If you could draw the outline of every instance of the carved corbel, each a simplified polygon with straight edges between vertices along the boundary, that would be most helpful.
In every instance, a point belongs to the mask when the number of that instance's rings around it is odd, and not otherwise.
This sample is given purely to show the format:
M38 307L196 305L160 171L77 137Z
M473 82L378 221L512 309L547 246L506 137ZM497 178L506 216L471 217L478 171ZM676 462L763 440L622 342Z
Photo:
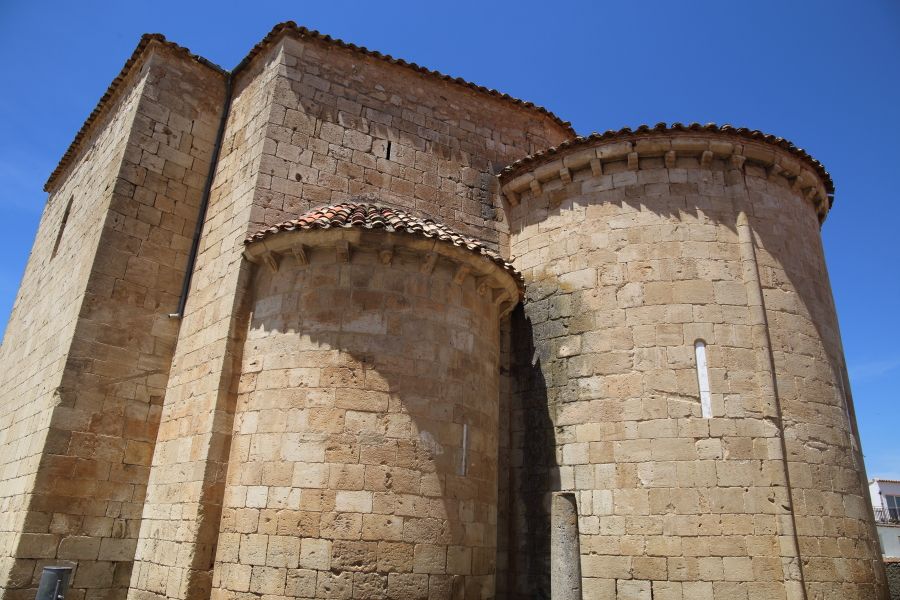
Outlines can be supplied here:
M309 264L308 256L305 248L303 244L298 244L291 248L292 253L296 260L299 265L305 266Z
M467 265L460 265L454 275L453 280L456 285L461 285L464 281L470 271L470 267Z
M639 167L639 156L637 152L630 152L627 156L627 170L637 170Z
M425 260L420 268L420 272L424 274L431 274L433 271L436 264L439 255L435 252L431 252L426 255Z
M339 240L336 245L336 253L338 262L349 263L351 254L350 245L347 240Z
M480 277L476 279L476 290L479 296L485 297L491 289L489 285L489 277Z
M675 168L677 156L677 152L675 150L671 150L666 152L664 156L664 160L666 168L670 169Z
M263 262L270 270L273 273L277 272L279 267L280 257L279 255L273 252L267 252L261 256Z
M390 265L394 254L394 249L393 245L384 245L378 252L378 256L380 261L382 265Z

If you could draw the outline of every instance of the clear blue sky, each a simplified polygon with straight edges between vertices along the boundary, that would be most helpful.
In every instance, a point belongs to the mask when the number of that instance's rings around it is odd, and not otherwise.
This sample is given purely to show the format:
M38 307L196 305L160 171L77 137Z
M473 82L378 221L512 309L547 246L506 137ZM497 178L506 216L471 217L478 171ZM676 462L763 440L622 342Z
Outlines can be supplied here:
M705 2L644 1L640 2L425 2L358 1L130 2L0 0L0 54L3 58L0 103L0 219L5 224L0 265L0 320L5 325L46 198L40 188L74 135L144 32L158 32L229 69L277 22L287 20L536 102L572 122L579 133L664 121L728 123L760 129L786 137L823 162L837 183L836 205L822 231L839 314L869 475L900 478L897 437L900 432L900 246L898 242L900 147L900 4L896 0Z

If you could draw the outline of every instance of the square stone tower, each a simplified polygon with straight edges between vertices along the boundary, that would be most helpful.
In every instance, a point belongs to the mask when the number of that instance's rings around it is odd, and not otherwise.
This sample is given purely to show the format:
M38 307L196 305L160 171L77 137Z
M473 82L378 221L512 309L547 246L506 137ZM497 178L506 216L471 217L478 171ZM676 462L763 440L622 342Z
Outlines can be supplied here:
M179 323L166 315L176 309L224 102L224 72L158 36L145 36L72 144L44 188L50 193L0 353L0 512L0 579L5 598L33 598L34 579L43 564L78 563L74 586L89 598L127 587L144 504L146 486Z
M572 136L571 127L540 107L288 24L279 25L230 73L155 34L144 37L85 124L45 186L50 195L2 347L0 378L0 581L4 598L31 598L43 564L77 564L73 597L122 598L131 586L134 597L208 597L225 479L240 355L241 309L250 264L242 258L244 236L317 205L363 195L378 196L380 203L430 215L498 249L508 244L494 176L508 162ZM188 294L182 292L190 268Z

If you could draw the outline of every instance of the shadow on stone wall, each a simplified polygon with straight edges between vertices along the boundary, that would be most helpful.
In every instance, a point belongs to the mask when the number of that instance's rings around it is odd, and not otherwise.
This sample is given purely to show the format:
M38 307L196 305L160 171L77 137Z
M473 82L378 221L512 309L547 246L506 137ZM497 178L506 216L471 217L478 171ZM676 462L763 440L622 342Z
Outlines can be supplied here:
M556 458L556 442L553 422L551 418L547 384L544 370L551 362L535 348L532 324L521 304L511 314L511 388L512 402L513 452L520 452L521 462L513 461L512 488L510 508L512 524L521 538L509 540L510 561L509 590L510 598L550 599L550 492L559 490L560 483L559 468ZM523 589L529 592L521 596Z
M336 466L363 464L418 472L425 477L437 474L440 493L404 490L402 477L388 471L381 482L368 479L362 489L393 496L385 501L397 503L395 515L419 534L413 539L404 527L402 542L468 546L472 527L487 526L488 515L476 503L486 503L484 482L497 478L496 464L473 445L468 452L467 475L458 474L462 458L459 438L448 439L450 427L468 423L470 440L482 430L496 429L498 416L471 402L489 392L480 374L497 371L497 365L485 364L491 344L497 344L499 329L485 332L474 315L472 327L483 332L474 339L474 350L457 350L452 342L461 332L454 320L434 320L421 312L438 303L420 298L448 298L454 294L452 278L420 273L420 263L402 268L404 258L395 254L392 268L382 267L374 253L357 251L349 268L320 263L320 257L333 256L333 249L309 251L311 265L300 268L291 257L283 258L277 274L257 267L250 295L263 304L269 292L279 293L290 288L291 310L253 312L249 320L249 331L279 338L280 352L322 356L322 390L345 388L376 397L390 397L391 409L358 408L390 419L379 419L374 428L355 430L344 427L340 407L334 400L318 400L307 407L320 413L308 417L315 426L288 433L300 433L302 441L325 443L325 463ZM366 589L375 598L388 592L388 572L377 567L373 558L378 540L341 536L335 537L330 573L338 579L342 574L370 573ZM483 581L495 571L495 558L488 548L472 548L472 576L431 574L428 586L434 598L488 597ZM256 344L264 338L250 336L244 343L245 368L249 363L253 372L243 376L256 377L256 367L270 359ZM340 514L334 506L334 489L308 490L323 495L322 513ZM237 483L245 463L230 464L229 483ZM417 500L439 500L444 506L441 514ZM304 286L291 279L299 268L308 272ZM256 408L239 399L235 416ZM474 511L476 523L464 521L462 515ZM409 438L395 433L408 426ZM300 536L332 539L325 534ZM384 318L384 331L375 332Z
M825 264L817 218L813 206L792 207L779 214L780 195L762 190L766 172L759 168L752 174L721 168L712 168L713 176L705 180L692 179L685 183L671 184L669 195L645 196L628 187L592 195L584 195L564 189L544 192L553 208L530 208L516 227L511 226L511 234L547 221L574 207L608 204L656 214L661 225L686 226L689 219L724 226L737 237L736 219L740 211L747 211L754 234L763 292L786 296L796 295L800 316L810 320L818 340L808 340L793 328L794 315L766 303L770 329L787 333L772 337L772 349L776 356L797 356L812 364L827 360L835 393L844 397L855 420L850 389L841 344L835 307ZM861 452L846 434L838 446L829 440L823 450L819 439L810 438L810 431L820 431L821 417L814 428L797 428L805 423L797 419L808 414L808 410L795 404L783 423L789 434L789 457L791 461L808 462L798 453L818 449L821 455L817 462L859 471L859 485L855 489L837 490L857 496L863 504L868 503ZM549 412L537 409L540 382L534 382L525 393L520 392L521 403L538 423L532 423L537 438L543 429L552 430L552 424L543 422L568 395L564 389L558 390L551 384L542 399L549 404ZM536 290L536 286L551 287L559 284L548 269L541 281L526 280L528 298L524 312L529 313L528 303L551 294L553 290ZM519 365L524 369L522 376L527 378L529 367L521 362L521 356L533 353L532 378L541 371L541 360L553 362L554 357L538 355L523 342ZM804 395L802 401L813 400L829 418L837 413L821 405L834 405L834 397L809 398ZM858 554L880 556L873 521L869 518L871 548ZM538 535L529 523L526 543L538 561ZM518 489L525 495L517 500L531 502L531 488L523 482ZM720 196L704 195L701 205L693 201L702 193L709 194L717 187L724 190ZM798 402L796 398L785 400L789 393L806 394L791 390L780 394L782 405ZM518 576L544 581L547 577L530 572ZM543 453L533 443L529 450L538 461ZM798 211L807 208L809 220L794 218ZM518 335L531 337L532 331L513 326ZM815 343L820 343L826 356L816 355ZM767 254L776 266L774 270L766 269ZM544 363L543 372L555 372L555 367ZM788 282L779 281L778 268L782 269ZM794 490L794 502L799 505L803 501ZM617 171L624 170L623 164L610 166ZM842 472L834 475L848 485ZM569 329L569 319L563 319L563 329ZM855 423L851 423L852 435L857 436ZM549 530L538 520L540 531ZM697 171L697 166L687 168L689 173ZM842 423L835 419L833 426L841 427ZM848 454L854 466L846 465ZM607 249L616 253L618 249L611 245ZM782 190L791 186L783 181ZM854 546L866 542L856 539ZM534 480L542 476L534 475L528 478Z

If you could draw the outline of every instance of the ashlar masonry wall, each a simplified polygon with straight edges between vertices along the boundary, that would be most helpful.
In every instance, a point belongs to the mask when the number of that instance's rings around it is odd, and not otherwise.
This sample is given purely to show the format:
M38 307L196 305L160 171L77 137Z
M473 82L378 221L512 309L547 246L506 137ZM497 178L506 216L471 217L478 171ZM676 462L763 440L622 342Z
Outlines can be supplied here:
M30 587L38 561L56 557L59 537L49 531L49 519L28 517L37 472L40 468L50 425L78 316L85 294L103 224L103 214L94 207L109 204L142 88L139 84L118 102L117 110L98 129L93 140L93 150L74 165L66 182L48 199L0 351L3 368L0 372L0 463L0 550L2 557L0 580L5 596L14 597L12 590ZM65 263L65 277L59 277L60 263Z
M21 379L4 387L4 391L29 400L39 412L25 422L23 409L15 413L22 431L5 430L24 447L23 429L30 429L36 473L17 502L27 503L24 533L8 551L13 559L3 598L33 598L43 564L77 564L69 598L124 598L127 591L158 422L178 324L166 315L176 309L203 187L209 167L224 89L222 73L158 41L140 47L102 124L94 124L92 136L80 144L81 158L54 182L44 227L39 234L18 302L35 316L14 321L3 347L4 375ZM33 360L41 356L58 364L57 386L47 371L32 371ZM37 398L26 377L41 376L45 387ZM27 342L15 327L22 321L33 338ZM15 403L5 400L0 405L16 408Z
M413 208L414 213L434 216L454 228L502 246L506 229L490 191L496 169L538 147L563 140L570 131L545 114L348 49L288 32L262 46L235 76L234 94L185 315L181 325L152 466L136 565L129 598L205 598L209 595L246 324L249 269L242 256L244 237L252 231L291 218L311 207L361 194L377 194L384 204Z
M213 598L237 598L246 593L301 598L493 598L496 545L499 313L519 300L513 279L489 261L448 244L413 235L351 229L276 234L277 243L289 236L304 249L301 263L286 246L275 273L261 263L254 278L252 308L243 361L215 569ZM443 245L437 261L428 258Z
M828 210L822 181L784 150L735 136L671 131L584 142L569 151L532 162L502 180L509 200L512 260L527 278L524 311L513 321L512 502L510 597L548 597L548 494L555 489L577 494L584 596L593 598L706 600L717 599L883 598L884 579L860 474L863 470L848 407L836 321L824 267L816 212ZM706 343L711 415L702 414L695 349L697 340Z
M287 37L281 43L279 75L274 83L272 114L260 168L258 207L253 214L253 225L264 225L283 221L311 207L366 195L376 196L381 203L430 216L461 233L479 238L498 248L505 240L506 223L497 203L495 174L504 166L534 150L558 143L571 135L570 131L544 114L448 82L417 74L408 68L317 41Z

